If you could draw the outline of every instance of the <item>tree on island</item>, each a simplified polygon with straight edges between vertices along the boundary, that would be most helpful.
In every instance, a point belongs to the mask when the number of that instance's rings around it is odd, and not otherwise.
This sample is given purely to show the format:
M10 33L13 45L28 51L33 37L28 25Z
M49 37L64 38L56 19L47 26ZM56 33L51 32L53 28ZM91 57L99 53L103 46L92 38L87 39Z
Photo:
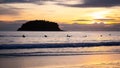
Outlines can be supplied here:
M32 20L34 21L29 21L22 25L17 31L62 31L59 27L59 25L57 23L44 20Z

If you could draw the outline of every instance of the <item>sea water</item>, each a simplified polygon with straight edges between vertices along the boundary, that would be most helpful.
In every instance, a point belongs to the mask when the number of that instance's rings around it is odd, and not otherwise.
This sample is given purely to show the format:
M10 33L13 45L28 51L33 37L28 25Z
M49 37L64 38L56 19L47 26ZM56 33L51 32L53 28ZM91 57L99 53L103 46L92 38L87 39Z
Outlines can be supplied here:
M24 32L18 31L1 31L0 34L0 68L42 68L120 68L120 32L116 31L75 31L69 32L71 31L55 32L38 32L22 31ZM24 35L25 37L22 36ZM46 35L47 37L44 36Z
M120 32L118 31L81 31L75 32L77 31L70 32L66 31L68 32L65 31L61 32L62 31L58 32L34 32L36 31L31 32L25 31L21 32L15 31L14 32L8 31L1 31L0 34L0 44L34 44L49 43L84 43L93 42L91 43L98 42L96 43L101 42L119 42L120 40ZM21 37L24 35L26 37ZM48 37L43 37L46 35ZM71 37L67 37L67 35L69 36Z

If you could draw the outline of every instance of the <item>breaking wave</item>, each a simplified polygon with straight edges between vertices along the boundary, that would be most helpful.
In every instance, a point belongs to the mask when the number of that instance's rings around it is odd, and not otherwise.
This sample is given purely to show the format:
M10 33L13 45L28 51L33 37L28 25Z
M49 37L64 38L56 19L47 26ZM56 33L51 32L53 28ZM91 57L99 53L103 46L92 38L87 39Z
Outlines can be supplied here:
M0 47L0 56L62 56L77 55L95 55L110 54L120 54L119 45L120 47L120 42L102 42L98 43L72 43L56 44L1 44ZM82 48L79 50L75 50L75 51L73 50L81 47L88 47L86 48L91 47L96 47L98 46L116 46L115 49L111 50L103 50L95 51L94 48L91 52L91 50L81 50ZM34 49L38 49L36 50L34 52Z
M65 43L51 44L0 44L0 49L24 49L37 48L60 48L73 47L87 47L100 46L120 46L120 42L99 42L97 43Z

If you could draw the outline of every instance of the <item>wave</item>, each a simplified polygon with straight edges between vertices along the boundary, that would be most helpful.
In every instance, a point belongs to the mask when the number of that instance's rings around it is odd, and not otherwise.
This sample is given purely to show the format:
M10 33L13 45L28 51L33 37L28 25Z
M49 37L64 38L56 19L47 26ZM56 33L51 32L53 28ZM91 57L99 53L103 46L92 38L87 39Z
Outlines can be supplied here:
M18 53L6 53L0 54L0 56L63 56L76 55L97 55L110 54L120 54L120 51L85 51L81 52L32 52Z
M61 43L57 44L59 43L53 44L0 44L0 49L25 49L38 48L60 48L73 47L87 47L100 46L120 46L120 42L99 42L97 43Z

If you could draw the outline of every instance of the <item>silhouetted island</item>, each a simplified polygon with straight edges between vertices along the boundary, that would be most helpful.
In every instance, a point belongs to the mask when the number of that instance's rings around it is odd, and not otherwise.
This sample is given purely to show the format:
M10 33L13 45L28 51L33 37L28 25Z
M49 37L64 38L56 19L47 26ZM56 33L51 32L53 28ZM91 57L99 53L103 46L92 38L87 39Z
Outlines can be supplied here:
M59 25L57 23L43 20L32 20L34 21L29 21L21 26L17 31L62 31L59 27Z

